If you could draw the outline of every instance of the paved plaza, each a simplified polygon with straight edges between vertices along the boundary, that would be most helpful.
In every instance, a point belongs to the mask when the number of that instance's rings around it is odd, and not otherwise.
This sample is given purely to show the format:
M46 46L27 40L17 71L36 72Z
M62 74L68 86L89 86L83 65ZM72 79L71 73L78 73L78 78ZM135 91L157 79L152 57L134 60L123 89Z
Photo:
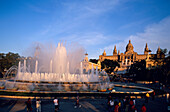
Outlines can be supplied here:
M59 112L108 112L107 101L107 99L103 98L80 98L80 102L81 106L80 108L74 108L75 101L74 98L66 98L68 99L59 98L60 107ZM144 102L146 106L147 110L147 112L167 112L167 105L165 97L159 97L161 98L156 97L154 101L150 99L148 103L146 103L145 102L145 99L136 99L136 105L138 112L141 112L141 107ZM28 99L14 99L4 98L0 98L0 112L26 112L26 108L25 101ZM54 108L53 99L41 99L42 101L42 112L54 112ZM32 103L33 111L34 112L36 111L35 104L36 99L32 99Z

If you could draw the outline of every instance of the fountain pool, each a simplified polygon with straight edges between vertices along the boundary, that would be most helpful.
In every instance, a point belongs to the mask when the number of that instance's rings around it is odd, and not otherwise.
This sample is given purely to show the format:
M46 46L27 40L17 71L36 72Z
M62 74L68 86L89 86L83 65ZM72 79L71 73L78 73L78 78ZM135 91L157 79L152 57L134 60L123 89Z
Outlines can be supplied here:
M0 80L0 87L1 91L13 92L40 93L55 93L59 94L63 93L64 94L80 92L80 93L85 94L94 95L104 93L108 94L110 92L118 94L124 93L131 94L139 94L139 93L143 94L147 92L153 92L153 90L148 88L144 88L136 87L128 88L116 87L114 88L114 83L110 83L109 77L108 76L106 72L102 71L98 71L98 70L97 66L95 71L94 69L95 69L92 64L92 69L87 72L89 73L84 73L83 70L83 65L82 61L84 52L80 49L76 49L75 51L67 53L66 47L61 43L59 43L57 47L51 48L47 50L40 46L36 47L35 54L34 52L34 57L30 59L26 58L18 63L18 67L13 67L8 70L5 76L7 77L10 73L10 71L15 70L17 71L17 75L9 80L9 79Z

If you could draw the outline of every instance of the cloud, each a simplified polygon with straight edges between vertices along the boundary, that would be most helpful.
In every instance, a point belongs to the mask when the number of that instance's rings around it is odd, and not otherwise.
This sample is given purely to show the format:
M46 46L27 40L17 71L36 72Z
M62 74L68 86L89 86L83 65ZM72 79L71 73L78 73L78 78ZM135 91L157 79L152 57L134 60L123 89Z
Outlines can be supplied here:
M76 43L77 42L84 47L86 51L89 55L89 59L98 59L99 55L101 55L104 49L106 50L108 54L109 54L113 52L114 45L110 45L109 47L102 49L105 44L109 45L111 43L115 43L115 41L119 41L119 39L113 39L113 37L111 36L106 35L100 32L89 32L87 33L82 33L76 34L69 36L60 38L61 41L65 41L66 39L67 43L68 44L74 42ZM109 53L108 52L109 50Z
M152 52L152 53L156 53L156 51L158 47L159 46L164 49L164 48L168 48L166 49L170 50L170 30L169 32L170 26L170 17L167 17L160 21L160 22L149 25L145 28L144 32L138 33L134 34L136 35L131 35L127 38L116 44L117 48L117 50L121 50L119 51L124 52L129 40L131 40L132 43L134 47L134 51L142 54L144 51L145 44L148 43L149 50L150 48ZM114 46L115 45L111 45L107 46L102 49L100 49L100 53L102 53L104 49L106 49L106 53L112 53Z
M36 12L39 13L47 13L48 11L44 9L34 5L30 4L28 4L28 6L31 10Z
M65 8L65 13L63 14L67 14L66 16L67 18L70 13L72 15L70 15L75 21L79 20L84 19L91 17L93 17L97 15L103 14L109 11L113 11L119 4L121 0L92 0L88 1L74 2L64 2L62 3Z
M95 32L91 32L87 33L81 33L77 34L79 33L69 36L60 38L62 39L60 40L65 40L65 39L69 42L79 42L81 45L86 46L94 46L102 44L103 42L108 40L109 37L106 36L101 33Z
M71 2L63 3L66 7L67 5L67 8L71 11L75 10L80 11L81 11L85 10L93 13L97 13L107 11L111 9L115 8L116 4L117 6L121 0L91 0L89 1L82 2L78 2L74 3L76 2ZM78 10L77 9L77 8L81 8Z
M92 28L94 28L91 30L97 30L96 21L100 19L98 18L102 18L101 16L109 11L113 11L117 9L116 7L119 5L121 0L90 0L90 1L72 2L67 2L61 1L61 4L63 8L63 10L57 10L56 8L56 17L53 22L49 22L49 25L45 25L48 27L44 27L46 28L42 29L41 34L46 36L47 35L53 37L57 35L68 34L79 33L81 29L81 31L86 31ZM38 7L31 6L32 9L37 9ZM50 29L48 26L51 26ZM86 28L87 26L89 28ZM84 26L85 28L83 28ZM75 36L74 34L73 36ZM57 15L58 14L60 15Z
M93 13L97 14L105 12L115 8L117 4L118 5L120 1L121 0L99 0L95 1L90 1L86 7L85 5L85 9L91 13L92 13L95 14Z
M131 22L132 23L128 23L122 26L121 25L119 29L118 27L119 30L131 28L136 26L140 26L141 25L146 23L144 22L148 22L146 21L151 20L151 18L147 18L143 19Z

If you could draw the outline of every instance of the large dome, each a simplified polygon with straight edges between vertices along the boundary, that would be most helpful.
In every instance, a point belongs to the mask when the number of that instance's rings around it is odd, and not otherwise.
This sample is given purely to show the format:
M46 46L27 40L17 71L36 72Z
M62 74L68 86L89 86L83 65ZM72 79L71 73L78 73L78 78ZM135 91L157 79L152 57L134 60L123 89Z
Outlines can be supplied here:
M131 40L129 40L129 42L127 46L126 47L126 52L129 51L133 51L133 47L134 48L131 42Z

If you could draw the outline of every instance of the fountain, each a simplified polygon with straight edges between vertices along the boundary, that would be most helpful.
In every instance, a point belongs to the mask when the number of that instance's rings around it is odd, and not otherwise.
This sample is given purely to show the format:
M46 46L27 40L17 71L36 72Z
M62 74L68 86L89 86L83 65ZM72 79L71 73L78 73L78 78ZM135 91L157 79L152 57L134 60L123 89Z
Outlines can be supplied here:
M94 68L92 63L92 66L91 73L85 74L83 72L83 63L80 61L84 58L80 55L78 59L75 55L78 55L79 51L78 53L67 53L67 51L65 47L62 43L58 43L58 47L51 51L51 53L47 52L39 47L37 47L34 55L35 57L30 60L27 59L27 58L22 61L19 61L18 66L17 74L14 80L15 83L16 81L15 87L19 89L27 88L24 90L29 90L48 91L95 91L103 89L105 90L109 87L107 86L109 82L107 74L104 72L99 72L97 66L94 74ZM33 62L32 66L29 62L30 61L34 61ZM25 85L25 87L22 86Z
M83 73L83 65L82 60L83 55L78 55L84 53L82 50L78 49L72 52L67 52L67 51L64 45L59 43L57 47L57 48L42 49L44 48L42 47L37 47L33 58L26 58L23 60L19 61L18 66L18 67L15 66L10 68L6 73L5 76L4 80L0 80L0 88L3 91L14 92L12 91L19 92L23 92L24 91L29 94L30 93L39 93L43 94L50 93L64 94L68 93L70 96L70 93L76 93L76 95L78 91L86 96L87 94L91 95L102 94L103 96L103 91L107 96L108 92L112 92L118 94L125 94L126 92L128 95L129 93L125 91L132 91L130 94L139 94L144 94L147 92L153 92L153 90L147 88L135 87L131 87L135 91L133 92L130 88L129 90L130 86L129 87L127 86L128 89L124 90L124 88L123 87L119 88L119 85L116 86L114 83L110 83L110 79L105 71L99 71L97 66L96 65L96 70L94 70L94 65L92 64L91 70L89 69L87 74ZM17 73L17 75L9 80L5 78L9 76L9 75L12 70L15 70ZM137 88L143 91L136 91L134 88ZM116 87L114 91L113 89L114 85ZM127 64L127 59L126 62Z

